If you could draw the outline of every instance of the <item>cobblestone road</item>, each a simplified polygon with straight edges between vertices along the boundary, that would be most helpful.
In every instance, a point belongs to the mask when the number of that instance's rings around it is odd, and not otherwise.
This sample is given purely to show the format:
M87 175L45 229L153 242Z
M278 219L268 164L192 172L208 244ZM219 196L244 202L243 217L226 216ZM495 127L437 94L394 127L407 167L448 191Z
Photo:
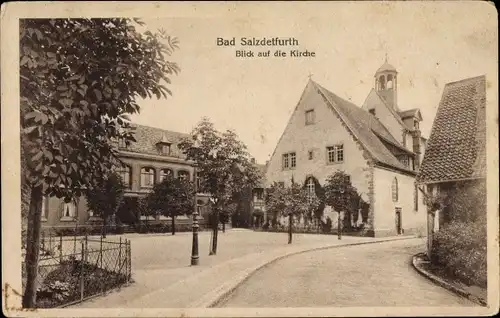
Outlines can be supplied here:
M423 239L408 240L347 247L310 252L289 257L274 263L256 273L240 286L218 307L286 307L345 306L476 306L475 304L454 294L419 275L411 266L411 256L425 249Z

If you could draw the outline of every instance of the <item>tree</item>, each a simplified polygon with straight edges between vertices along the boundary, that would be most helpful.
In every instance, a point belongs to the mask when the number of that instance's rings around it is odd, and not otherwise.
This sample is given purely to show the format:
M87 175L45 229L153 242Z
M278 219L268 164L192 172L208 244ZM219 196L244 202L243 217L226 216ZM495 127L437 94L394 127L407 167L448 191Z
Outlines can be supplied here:
M361 199L355 187L351 183L349 175L342 171L337 171L328 177L325 184L325 203L333 207L339 214L339 234L341 229L341 221L340 212L344 212L349 226L350 226L350 221L354 212L358 213L359 204Z
M20 81L21 137L26 166L25 176L22 181L30 187L30 199L28 215L26 262L27 281L23 301L23 307L34 307L36 302L35 284L39 256L42 200L43 196L55 196L68 202L82 195L84 189L93 189L118 161L114 144L120 138L127 144L134 141L133 132L128 130L128 115L140 111L135 99L139 97L167 97L171 92L162 83L170 83L170 75L179 71L177 64L165 60L165 55L170 55L178 46L177 39L168 37L163 30L154 34L149 31L142 33L135 28L143 23L136 19L100 19L20 19Z
M189 181L169 176L160 183L155 184L152 192L149 193L146 200L149 210L171 218L172 226L172 235L175 235L175 220L178 215L189 215L193 212L194 206L194 199L195 193L193 183Z
M232 201L235 194L245 187L253 187L257 184L258 176L257 168L251 163L250 156L247 150L246 145L241 142L233 131L228 130L224 132L217 131L214 126L207 118L203 118L193 130L190 138L185 139L179 144L179 148L186 154L186 159L194 161L197 166L198 171L203 178L200 188L201 192L209 193L211 197L212 210L214 221L212 222L213 230L213 240L210 254L215 256L217 249L217 243L218 225L220 221L219 215Z
M309 201L306 190L302 186L292 181L291 187L286 187L282 184L274 182L267 191L265 200L266 204L266 210L273 215L274 220L280 215L289 218L288 227L288 244L292 244L292 233L294 217L306 215L309 211L313 210L315 202Z
M125 189L124 183L120 176L113 172L104 178L92 188L85 191L85 195L88 208L103 219L103 224L102 235L106 239L108 221L111 216L113 221L116 213L122 202Z

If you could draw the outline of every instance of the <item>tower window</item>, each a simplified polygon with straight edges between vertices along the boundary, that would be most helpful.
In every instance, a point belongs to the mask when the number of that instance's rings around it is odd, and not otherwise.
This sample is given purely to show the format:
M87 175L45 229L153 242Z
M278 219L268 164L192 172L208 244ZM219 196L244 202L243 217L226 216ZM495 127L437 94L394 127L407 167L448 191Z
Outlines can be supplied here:
M389 89L393 89L393 75L391 74L390 73L387 77L387 88Z
M311 160L313 159L313 151L311 150L309 151L308 152L308 159Z
M386 87L385 76L381 75L383 76L380 76L379 80L380 90L385 90Z

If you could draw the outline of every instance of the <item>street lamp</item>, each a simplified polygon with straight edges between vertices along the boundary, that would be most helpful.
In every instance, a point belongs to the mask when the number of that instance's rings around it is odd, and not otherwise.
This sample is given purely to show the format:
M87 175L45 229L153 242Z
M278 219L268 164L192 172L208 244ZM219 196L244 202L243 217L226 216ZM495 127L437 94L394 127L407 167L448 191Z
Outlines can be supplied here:
M194 208L193 215L192 229L193 233L192 242L192 246L191 265L194 266L199 264L198 245L198 232L199 226L197 218L198 214L197 207L197 191L198 193L197 185L197 168L195 163L194 168L194 195L193 204Z

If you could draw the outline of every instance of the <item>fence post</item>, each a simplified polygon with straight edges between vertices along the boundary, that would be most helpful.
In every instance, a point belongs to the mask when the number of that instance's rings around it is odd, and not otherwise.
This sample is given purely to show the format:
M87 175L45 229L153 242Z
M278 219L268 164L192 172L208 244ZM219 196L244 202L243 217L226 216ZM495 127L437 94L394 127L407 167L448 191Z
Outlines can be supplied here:
M76 255L76 234L74 237L74 250L73 254Z
M101 234L100 241L100 257L99 255L100 259L100 267L102 270L102 266L103 260L102 261L103 255L102 251L103 243L103 238Z
M83 301L84 295L84 265L83 261L84 259L84 249L85 249L83 240L82 239L81 246L81 253L80 272L80 300ZM76 236L75 239L76 241Z
M61 264L63 260L63 245L62 247L63 242L62 238L62 234L60 234L59 239L59 260Z
M119 249L118 264L118 268L120 272L121 270L121 266L122 262L121 258L122 246L122 239L120 236L119 245Z
M131 279L131 274L132 270L131 268L132 264L131 255L131 242L129 239L129 245L128 249L129 255L129 266L128 281L132 280Z

